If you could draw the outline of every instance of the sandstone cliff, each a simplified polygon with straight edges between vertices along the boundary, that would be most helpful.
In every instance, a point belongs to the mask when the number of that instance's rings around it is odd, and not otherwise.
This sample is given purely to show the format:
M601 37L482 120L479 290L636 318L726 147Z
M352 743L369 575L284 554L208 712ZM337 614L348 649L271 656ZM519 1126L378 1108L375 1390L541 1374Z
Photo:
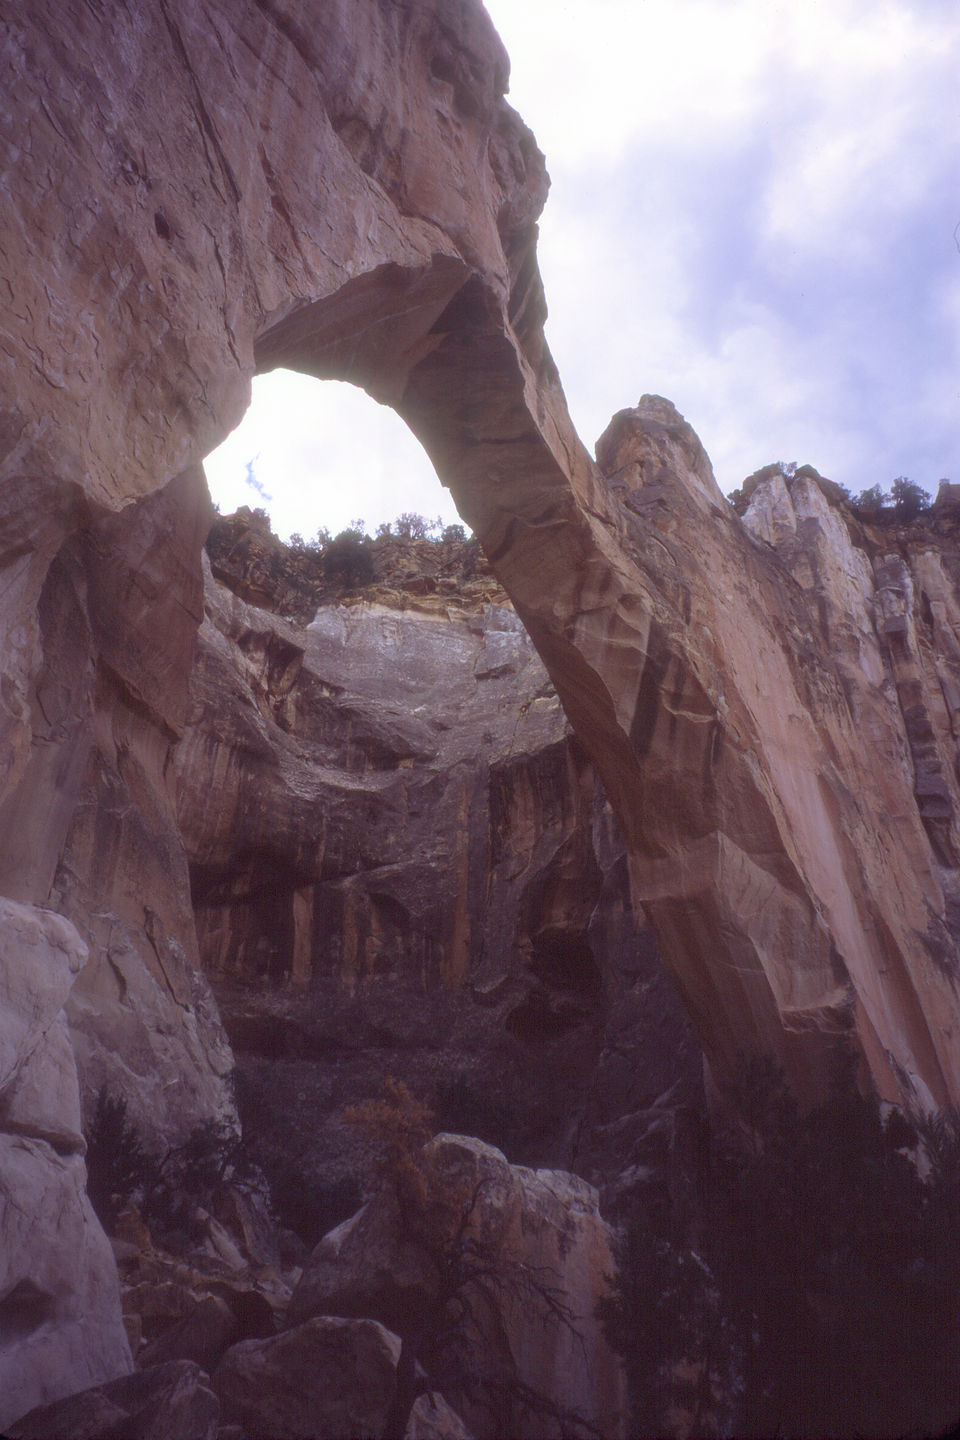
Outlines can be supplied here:
M183 739L177 750L181 827L190 863L201 962L214 984L246 1089L248 1137L277 1184L294 1185L306 1212L305 1184L357 1179L356 1144L337 1119L344 1108L395 1075L435 1102L448 1129L474 1127L524 1162L562 1164L603 1185L634 1160L629 1131L643 1135L645 1112L672 1089L672 1106L699 1102L698 1049L648 930L632 911L624 846L605 795L505 594L477 560L475 544L376 542L376 582L352 591L326 581L316 555L283 547L250 512L216 522L208 546L226 586L207 573L206 599ZM307 626L276 611L301 612L305 593L324 600ZM266 609L239 598L254 593Z
M844 519L805 471L787 489L774 478L757 490L743 525L718 494L708 461L693 431L667 402L648 396L635 411L620 412L598 445L619 538L642 571L643 612L629 620L645 634L646 663L640 681L630 762L608 792L634 798L633 824L623 813L636 899L642 902L700 1028L711 1062L724 1072L738 1049L775 1053L801 1095L822 1086L830 1052L854 1042L882 1094L926 1106L943 1104L955 1095L960 1057L953 1037L957 987L951 788L957 754L943 684L951 685L950 566L931 533L893 547ZM936 661L930 639L935 602L944 650ZM904 580L910 553L924 577L915 588Z

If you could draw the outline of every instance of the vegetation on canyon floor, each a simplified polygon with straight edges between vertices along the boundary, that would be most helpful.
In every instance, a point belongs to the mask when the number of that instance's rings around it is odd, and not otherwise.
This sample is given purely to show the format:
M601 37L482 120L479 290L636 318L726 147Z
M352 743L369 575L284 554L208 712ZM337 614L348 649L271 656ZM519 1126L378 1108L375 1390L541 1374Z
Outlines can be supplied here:
M729 1122L707 1129L695 1163L674 1174L658 1205L640 1199L621 1239L614 1295L603 1308L608 1337L626 1360L632 1392L632 1434L674 1434L676 1417L684 1412L696 1436L842 1436L934 1433L960 1415L957 1357L960 1340L960 1115L954 1109L932 1117L889 1112L841 1077L824 1103L803 1116L779 1071L769 1060L744 1063L728 1092Z
M804 1114L772 1061L745 1060L727 1091L726 1119L701 1124L697 1145L675 1154L655 1182L641 1187L619 1242L619 1270L601 1314L609 1340L625 1359L632 1397L631 1434L669 1435L685 1424L698 1436L845 1435L926 1433L960 1411L956 1358L960 1335L960 1113L952 1109L932 1116L888 1110L841 1075L823 1104ZM392 1192L402 1233L423 1246L442 1285L442 1299L397 1322L405 1343L401 1409L416 1397L418 1372L449 1394L488 1404L492 1394L563 1426L571 1417L550 1412L550 1401L507 1382L511 1377L477 1372L471 1336L494 1299L529 1293L562 1320L564 1301L545 1276L503 1260L473 1224L481 1194L447 1225L435 1223L443 1192L430 1175L429 1141L438 1125L432 1108L397 1081L380 1096L355 1105L346 1118L373 1143L366 1189ZM212 1204L218 1184L244 1167L236 1138L207 1126L161 1158L152 1155L127 1120L124 1102L101 1092L90 1131L88 1159L90 1196L108 1229L131 1196L156 1229L186 1236L192 1207Z
M126 1099L101 1088L86 1136L87 1191L98 1217L108 1233L113 1233L119 1213L134 1198L145 1222L159 1233L189 1239L194 1230L197 1206L209 1207L228 1178L249 1171L239 1135L230 1127L211 1119L196 1127L180 1144L169 1147L162 1153L151 1150L134 1125L128 1120Z
M569 1303L552 1270L515 1257L500 1244L499 1226L490 1224L498 1203L495 1179L480 1175L464 1194L438 1164L430 1143L439 1128L436 1112L402 1082L389 1079L380 1095L349 1107L344 1118L370 1141L366 1194L378 1200L403 1247L408 1269L414 1252L424 1281L421 1294L414 1285L388 1321L402 1341L395 1398L386 1433L402 1434L418 1395L441 1393L487 1417L494 1433L513 1433L522 1416L531 1417L551 1434L600 1435L590 1422L523 1380L508 1345L490 1344L491 1318L512 1307L526 1309L568 1329L583 1344ZM197 1206L215 1210L219 1192L241 1177L263 1184L237 1136L225 1127L205 1124L161 1157L152 1152L127 1117L126 1100L101 1089L87 1135L88 1194L105 1228L113 1234L122 1211L131 1204L167 1249L188 1253L195 1231Z

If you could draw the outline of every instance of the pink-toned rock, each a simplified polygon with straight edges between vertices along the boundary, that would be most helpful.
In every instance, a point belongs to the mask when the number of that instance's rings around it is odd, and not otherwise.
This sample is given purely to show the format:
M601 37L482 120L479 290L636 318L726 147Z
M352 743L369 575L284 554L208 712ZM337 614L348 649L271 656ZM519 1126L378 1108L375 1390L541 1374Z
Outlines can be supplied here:
M601 445L602 476L574 435L545 341L533 225L546 193L542 159L504 98L507 62L482 7L429 0L399 10L331 5L320 22L292 3L281 13L248 3L209 14L182 0L161 10L126 9L106 44L95 13L73 12L54 28L36 11L7 25L2 53L20 146L7 157L4 252L19 304L6 314L11 446L1 480L34 485L29 527L9 510L10 598L21 618L5 703L11 737L4 825L39 837L9 870L18 898L68 907L85 933L94 916L117 915L118 968L133 1016L116 1038L163 1064L163 1048L145 1041L147 1005L134 982L145 973L184 1017L171 1050L191 1050L176 1113L224 1107L224 1096L202 1076L224 1066L202 997L191 993L192 940L175 830L168 830L166 747L178 723L137 676L158 673L148 643L131 671L111 634L182 635L163 596L113 584L110 626L96 622L104 555L135 555L139 513L118 508L182 475L238 418L252 371L282 364L355 381L396 407L421 439L502 578L612 799L633 856L635 883L721 1074L737 1048L774 1051L803 1092L818 1089L835 1047L854 1043L883 1093L937 1103L959 1091L947 1036L956 1021L952 982L929 953L944 940L945 893L917 811L902 811L895 779L855 817L847 803L863 726L845 717L842 685L813 617L785 597L781 567L765 563L727 511L695 435L663 401L618 420ZM124 858L139 852L120 817L132 785L147 854L160 836L169 865L90 870L92 818L105 807ZM163 901L133 920L116 885ZM104 754L93 716L110 717L122 740ZM52 684L55 724L24 707ZM62 170L58 184L33 186L39 155ZM170 696L187 677L181 658L159 685ZM894 754L897 731L878 718L877 744ZM94 606L66 605L83 577ZM143 783L115 773L128 752ZM71 831L59 878L49 869ZM91 1004L76 1030L94 1033ZM157 572L179 574L170 551ZM895 816L890 849L881 815ZM120 676L121 709L107 692ZM926 816L939 801L927 783Z
M456 1413L440 1393L430 1392L418 1397L411 1409L404 1435L403 1440L473 1440L472 1436Z
M0 577L4 671L0 697L0 893L69 916L91 953L70 1005L84 1084L124 1077L136 1118L160 1131L231 1113L224 1077L231 1060L197 962L186 862L176 822L173 761L200 608L199 550L206 517L195 466L240 418L253 372L283 365L356 383L395 407L421 441L493 563L611 800L628 848L635 901L646 909L719 1077L740 1050L773 1052L803 1096L821 1091L838 1052L853 1052L884 1096L931 1106L959 1100L954 580L947 550L865 537L876 585L859 616L858 588L822 575L839 533L808 484L787 488L797 522L794 540L783 494L760 540L725 506L697 437L666 402L652 398L615 418L594 465L573 430L545 339L534 226L547 190L542 156L505 99L507 59L479 0L414 0L413 4L232 0L136 0L116 11L41 2L6 14L0 29L0 257L6 303L0 323Z
M625 1417L624 1378L619 1362L607 1345L595 1313L613 1269L609 1230L599 1215L596 1190L571 1174L509 1165L498 1150L475 1139L440 1134L423 1150L408 1192L389 1178L366 1207L323 1239L310 1258L290 1306L293 1318L320 1313L371 1314L402 1331L416 1359L420 1348L444 1374L446 1395L477 1436L542 1435L544 1424L562 1424L565 1433L620 1435ZM444 1340L427 1340L431 1327L444 1331Z
M219 1405L209 1386L208 1378L197 1366L184 1360L159 1365L81 1392L50 1405L37 1407L10 1429L11 1440L116 1440L120 1436L136 1436L138 1440L214 1440L218 1433Z

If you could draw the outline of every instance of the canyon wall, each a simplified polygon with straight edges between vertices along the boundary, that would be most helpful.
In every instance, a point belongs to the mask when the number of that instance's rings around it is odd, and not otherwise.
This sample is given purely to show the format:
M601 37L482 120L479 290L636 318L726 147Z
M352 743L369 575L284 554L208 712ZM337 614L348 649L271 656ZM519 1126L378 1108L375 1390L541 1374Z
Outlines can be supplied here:
M120 16L107 45L92 11L45 28L39 13L4 21L8 133L5 262L17 303L7 311L8 672L4 692L3 814L9 834L39 825L43 840L5 858L0 882L13 899L65 907L55 869L80 846L81 753L119 705L144 788L136 803L153 843L167 844L166 748L180 731L175 711L193 632L184 574L171 555L159 563L185 599L173 628L164 617L177 598L127 590L111 598L111 624L66 637L57 596L136 542L137 497L167 491L239 418L253 371L281 364L354 381L397 408L421 439L492 560L610 797L632 856L633 884L698 1020L710 1062L722 1073L737 1049L773 1051L804 1094L821 1086L828 1053L853 1043L882 1092L937 1104L957 1095L953 974L929 950L950 948L943 877L907 782L894 793L856 784L865 726L819 636L793 614L792 594L728 511L692 431L653 404L605 438L598 470L573 432L542 333L544 303L535 261L535 221L547 189L542 157L506 101L507 59L479 4L331 5L310 23L297 5L202 6L185 0ZM157 974L195 955L175 834L159 902L128 922L105 874L72 888L84 930L97 914L120 914L123 936L192 1032L189 1071L223 1068L203 996ZM123 672L107 631L183 632L178 678ZM50 735L39 701L66 648L76 671L83 644L87 658ZM894 747L897 717L871 698L869 682L860 687L880 745ZM220 1104L199 1080L187 1082L181 1113ZM106 777L93 777L86 815L108 805ZM40 189L31 180L41 159L63 179ZM181 496L178 524L188 529L200 512Z
M358 1181L355 1137L344 1134L337 1115L393 1076L436 1105L441 1127L479 1133L526 1163L563 1165L602 1185L631 1162L632 1133L643 1134L645 1112L671 1090L673 1107L700 1103L699 1058L691 1027L657 955L653 934L632 908L626 851L609 803L527 635L473 542L378 541L366 551L376 573L363 588L327 582L318 554L284 546L248 511L216 521L208 542L205 605L184 732L176 753L180 825L189 860L201 962L214 987L244 1082L270 1099L246 1114L248 1140L270 1137L261 1161L281 1179L295 1154L302 1182Z

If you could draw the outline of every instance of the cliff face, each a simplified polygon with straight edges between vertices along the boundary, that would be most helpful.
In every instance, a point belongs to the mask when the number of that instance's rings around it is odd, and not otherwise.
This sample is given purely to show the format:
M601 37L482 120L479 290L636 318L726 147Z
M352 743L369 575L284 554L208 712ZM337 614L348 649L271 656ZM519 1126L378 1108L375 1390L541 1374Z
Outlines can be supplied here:
M475 558L475 544L376 546L379 584L327 595L308 625L275 612L301 609L305 593L324 589L316 557L282 547L257 521L239 516L216 522L208 547L229 588L207 571L205 607L183 739L177 750L180 825L188 855L201 960L214 985L240 1065L270 1094L310 1087L310 1123L301 1135L295 1102L272 1106L268 1131L283 1132L304 1173L330 1180L354 1156L337 1120L343 1106L392 1074L435 1099L457 1094L515 1155L577 1167L599 1184L617 1168L604 1163L605 1129L650 1106L678 1080L674 1102L689 1101L697 1090L697 1049L650 932L632 911L624 846L605 795L505 594ZM463 1112L440 1120L463 1129ZM352 1095L342 1072L350 1056ZM272 609L246 603L252 593Z
M245 603L210 581L185 737L177 752L181 829L192 865L194 902L206 968L224 975L307 981L317 973L336 975L349 989L369 975L417 976L430 987L483 980L484 960L497 981L496 959L517 932L521 947L533 948L532 930L550 920L529 914L526 934L517 923L533 849L552 859L591 810L594 777L573 739L548 679L507 600L468 608L425 598L400 609L372 598L363 604L323 606L304 629ZM504 856L490 854L491 845L523 854L512 878L522 877L508 905L502 902ZM587 873L580 923L584 934L597 887ZM513 778L530 789L523 817ZM490 933L473 935L478 922Z
M138 512L123 503L167 486L238 418L251 372L283 363L356 381L397 406L455 492L542 657L582 744L601 775L631 852L636 899L647 905L666 960L682 979L713 1065L723 1071L734 1048L773 1050L805 1093L821 1085L825 1053L843 1033L891 1098L913 1085L928 1102L957 1095L956 1065L940 1037L953 1025L953 980L928 949L946 944L944 895L920 817L891 794L848 816L844 788L862 747L860 721L844 713L838 667L818 653L820 638L773 593L780 587L726 511L695 438L675 417L647 412L606 439L600 460L634 498L612 490L573 434L544 340L533 222L546 194L542 159L503 97L506 59L480 6L329 7L309 31L297 7L230 6L214 15L184 4L124 13L106 48L94 15L70 15L53 39L37 15L6 24L3 49L25 143L7 158L8 266L23 304L8 315L11 412L7 458L10 667L5 692L4 818L15 833L34 816L45 866L9 856L0 880L14 899L64 906L53 875L80 807L80 754L116 704L137 739L147 851L167 832L166 750L180 723L166 711L186 680L190 602L169 625L164 597L130 589L112 599L110 626L67 638L53 617L72 555L135 553ZM137 892L177 891L135 924L139 970L194 954L176 835L164 879L136 881ZM183 636L176 668L144 685L116 668L106 630ZM74 682L52 739L37 701L68 651L74 672L122 674L118 700ZM98 875L77 904L84 920L116 910L109 881ZM204 1003L174 980L170 997L204 1046ZM47 154L64 182L36 192L27 173ZM740 582L732 605L704 583L732 569ZM760 626L741 661L743 598ZM893 804L901 834L888 844L879 815ZM180 497L178 525L199 524L197 502ZM97 777L86 812L107 804L107 778ZM778 955L794 948L804 959L788 979ZM182 588L184 575L169 552L162 568ZM214 1099L190 1081L196 1114ZM130 104L132 91L163 102Z
M838 1044L854 1041L882 1094L939 1106L956 1093L960 1056L955 1041L957 977L953 900L956 890L954 808L956 749L950 714L955 646L952 538L919 528L913 540L847 523L805 471L789 484L774 478L757 487L743 525L718 495L710 466L692 430L668 403L648 396L635 411L620 412L598 445L621 542L642 573L643 610L630 613L630 629L644 634L646 660L639 687L629 757L623 756L620 781L604 775L608 790L636 806L624 816L635 898L642 903L699 1025L711 1061L723 1072L738 1048L777 1054L800 1094L816 1093Z

